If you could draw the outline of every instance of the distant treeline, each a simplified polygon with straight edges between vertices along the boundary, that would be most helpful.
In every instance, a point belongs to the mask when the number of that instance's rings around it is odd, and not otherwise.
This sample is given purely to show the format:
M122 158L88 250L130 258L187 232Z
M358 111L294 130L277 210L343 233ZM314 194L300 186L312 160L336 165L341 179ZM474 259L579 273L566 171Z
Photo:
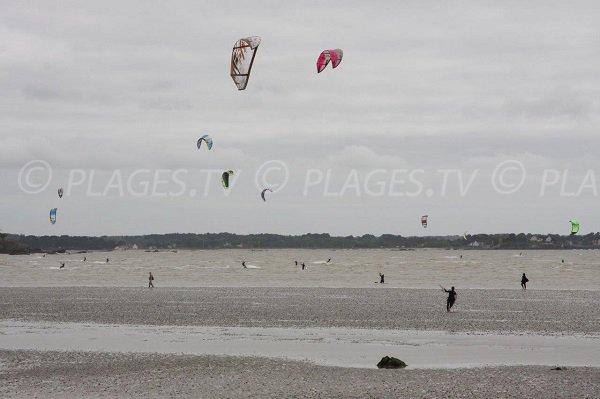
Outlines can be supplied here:
M462 236L447 236L405 237L391 234L336 237L328 234L307 234L296 236L289 236L273 234L260 234L240 235L228 233L208 233L204 234L157 234L137 236L105 236L99 237L77 236L33 236L0 234L0 253L17 254L35 252L47 252L67 250L162 249L203 249L248 248L264 249L273 248L292 248L315 249L322 248L339 249L386 248L408 249L425 248L460 249L513 249L517 250L534 249L589 249L600 248L600 233L592 233L580 236L565 236L550 234L481 234Z

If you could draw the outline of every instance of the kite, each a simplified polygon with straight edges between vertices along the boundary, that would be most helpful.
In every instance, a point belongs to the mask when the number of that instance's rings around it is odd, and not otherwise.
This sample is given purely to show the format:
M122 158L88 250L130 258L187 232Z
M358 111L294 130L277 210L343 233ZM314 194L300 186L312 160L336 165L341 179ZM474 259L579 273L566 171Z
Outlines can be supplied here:
M335 68L341 63L343 55L343 51L340 49L336 49L334 50L324 50L320 55L317 61L317 72L319 73L323 71L331 60L332 68Z
M49 215L50 222L53 226L56 223L57 209L58 208L53 208L52 210L51 208Z
M261 38L257 36L251 36L253 37L242 38L235 43L232 51L230 71L230 75L239 90L245 90L249 79L256 53L261 41Z
M262 190L261 195L261 199L262 197L263 201L266 201L265 195L266 191L268 191L272 193L273 191L271 189L267 188L267 189Z
M577 220L573 219L574 220L570 220L571 226L571 235L574 235L578 233L580 228L579 222Z
M62 198L63 196L63 188L59 188L58 190L58 194L59 198Z
M225 189L229 188L229 177L235 173L231 170L230 170L228 171L223 172L222 177L222 184Z
M197 147L199 150L203 141L204 141L209 150L211 150L213 145L213 143L212 138L208 135L204 134L197 142Z
M423 228L427 228L427 223L428 215L425 215L421 217L421 223Z

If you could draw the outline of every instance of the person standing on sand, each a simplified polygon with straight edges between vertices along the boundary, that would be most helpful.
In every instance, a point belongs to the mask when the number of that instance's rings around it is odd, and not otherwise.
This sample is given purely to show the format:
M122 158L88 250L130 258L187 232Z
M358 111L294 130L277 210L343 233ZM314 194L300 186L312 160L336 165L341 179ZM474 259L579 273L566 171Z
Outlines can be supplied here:
M526 288L526 283L529 281L528 278L527 278L525 273L523 273L521 281L521 286L523 290L524 288L524 291L527 287Z
M148 288L154 288L153 282L154 278L151 272L149 272L149 284Z
M446 290L446 289L442 287L442 288L444 291L444 292L448 293L447 304L447 312L450 312L450 310L454 304L456 300L457 294L453 285L451 288L451 290Z

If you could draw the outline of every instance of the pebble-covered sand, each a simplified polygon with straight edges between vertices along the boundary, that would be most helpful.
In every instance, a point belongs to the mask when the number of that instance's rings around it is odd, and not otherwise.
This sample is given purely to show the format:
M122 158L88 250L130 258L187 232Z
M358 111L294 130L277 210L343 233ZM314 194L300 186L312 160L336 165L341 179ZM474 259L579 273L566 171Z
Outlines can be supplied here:
M186 398L545 398L600 398L600 369L575 368L559 371L546 367L507 367L476 369L425 370L394 370L356 369L319 366L307 363L259 358L90 353L72 352L42 352L0 351L0 397L5 398L99 398L163 398L167 397Z
M458 290L458 300L451 314L447 314L445 308L446 295L440 290L374 288L370 289L328 288L202 288L188 289L166 288L101 288L68 287L64 288L0 288L0 319L15 319L32 321L89 322L113 324L277 327L340 327L431 330L471 332L562 334L583 334L600 335L600 291L472 290Z

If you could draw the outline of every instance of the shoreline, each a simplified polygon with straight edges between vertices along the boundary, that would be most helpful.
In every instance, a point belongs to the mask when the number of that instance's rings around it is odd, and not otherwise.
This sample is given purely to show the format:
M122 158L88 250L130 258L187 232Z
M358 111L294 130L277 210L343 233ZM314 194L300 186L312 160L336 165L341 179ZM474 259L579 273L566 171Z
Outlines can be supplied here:
M236 327L122 325L92 323L40 322L24 322L17 320L2 320L0 324L3 339L0 343L0 349L9 350L94 352L207 356L256 357L309 362L315 365L372 369L384 354L400 358L408 364L408 369L434 369L521 366L556 366L559 358L561 366L600 368L600 336L560 336L529 334L495 334L472 331L467 333L415 330L396 330L344 328Z

